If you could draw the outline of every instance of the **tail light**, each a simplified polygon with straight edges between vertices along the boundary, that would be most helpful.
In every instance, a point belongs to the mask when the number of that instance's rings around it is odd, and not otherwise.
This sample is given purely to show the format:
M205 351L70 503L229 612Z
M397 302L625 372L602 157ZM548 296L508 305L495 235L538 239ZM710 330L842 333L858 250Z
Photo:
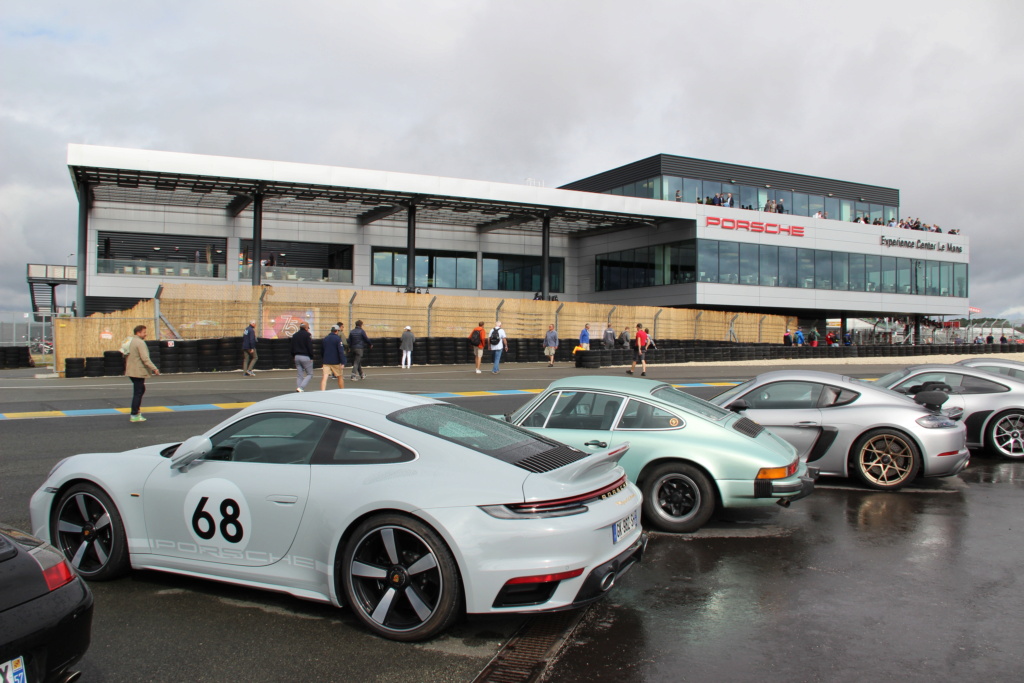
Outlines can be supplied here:
M498 505L481 506L481 509L491 516L502 519L528 519L558 517L579 514L587 511L587 504L610 498L620 492L627 486L626 477L624 475L612 484L590 492L574 496L544 501Z
M757 473L756 479L781 479L793 476L797 472L799 460L795 460L786 467L762 468Z

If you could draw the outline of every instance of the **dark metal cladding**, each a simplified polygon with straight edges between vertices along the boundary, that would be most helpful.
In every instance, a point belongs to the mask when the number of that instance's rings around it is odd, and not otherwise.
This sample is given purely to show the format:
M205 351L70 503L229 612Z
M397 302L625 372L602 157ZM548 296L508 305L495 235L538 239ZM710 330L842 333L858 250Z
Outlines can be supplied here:
M554 470L588 456L589 454L567 446L562 446L524 459L514 464L518 467L534 473L541 473Z
M765 479L756 479L754 482L754 498L767 498L772 497L773 488L771 480Z
M733 424L733 428L743 434L755 438L765 430L763 426L745 417L744 417Z

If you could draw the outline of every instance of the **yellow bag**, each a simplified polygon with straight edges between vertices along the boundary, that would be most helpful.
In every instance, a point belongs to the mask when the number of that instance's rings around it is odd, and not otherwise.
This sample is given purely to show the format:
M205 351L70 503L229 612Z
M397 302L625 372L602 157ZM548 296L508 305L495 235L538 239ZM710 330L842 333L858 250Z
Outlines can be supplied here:
M572 354L574 354L578 351L584 350L582 346L578 345L573 349Z

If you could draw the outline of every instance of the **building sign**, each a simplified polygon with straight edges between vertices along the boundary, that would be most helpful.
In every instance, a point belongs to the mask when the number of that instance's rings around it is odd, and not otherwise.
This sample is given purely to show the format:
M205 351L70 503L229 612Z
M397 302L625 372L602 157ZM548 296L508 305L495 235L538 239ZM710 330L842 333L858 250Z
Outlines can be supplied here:
M755 233L778 234L785 234L795 237L803 237L806 229L802 226L788 225L758 221L737 220L735 219L706 216L706 227L718 227L729 230L745 230Z
M969 307L969 312L973 314L979 314L983 311L979 308L973 307Z
M916 239L906 239L900 238L896 239L882 236L879 243L883 246L892 248L921 249L941 252L962 253L964 248L960 245Z

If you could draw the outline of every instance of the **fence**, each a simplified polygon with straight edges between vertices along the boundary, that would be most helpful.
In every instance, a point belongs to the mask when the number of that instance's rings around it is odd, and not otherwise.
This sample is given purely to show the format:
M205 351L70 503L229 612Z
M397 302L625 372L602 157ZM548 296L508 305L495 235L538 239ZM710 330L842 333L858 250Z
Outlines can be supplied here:
M144 301L129 310L80 318L59 318L54 328L57 368L63 368L63 358L102 356L104 351L116 350L137 325L147 325L151 338L202 339L240 336L250 320L255 320L260 338L289 338L303 321L308 322L315 337L325 335L333 323L341 321L350 329L360 319L371 338L399 337L407 324L418 337L464 337L482 320L487 327L500 319L510 337L542 339L549 323L555 323L562 338L573 338L590 322L593 337L599 338L610 321L617 332L628 328L632 336L638 321L650 330L655 339L701 340L746 343L780 342L786 327L796 327L796 319L785 316L666 308L438 295L355 290L238 285L164 284L156 299Z

